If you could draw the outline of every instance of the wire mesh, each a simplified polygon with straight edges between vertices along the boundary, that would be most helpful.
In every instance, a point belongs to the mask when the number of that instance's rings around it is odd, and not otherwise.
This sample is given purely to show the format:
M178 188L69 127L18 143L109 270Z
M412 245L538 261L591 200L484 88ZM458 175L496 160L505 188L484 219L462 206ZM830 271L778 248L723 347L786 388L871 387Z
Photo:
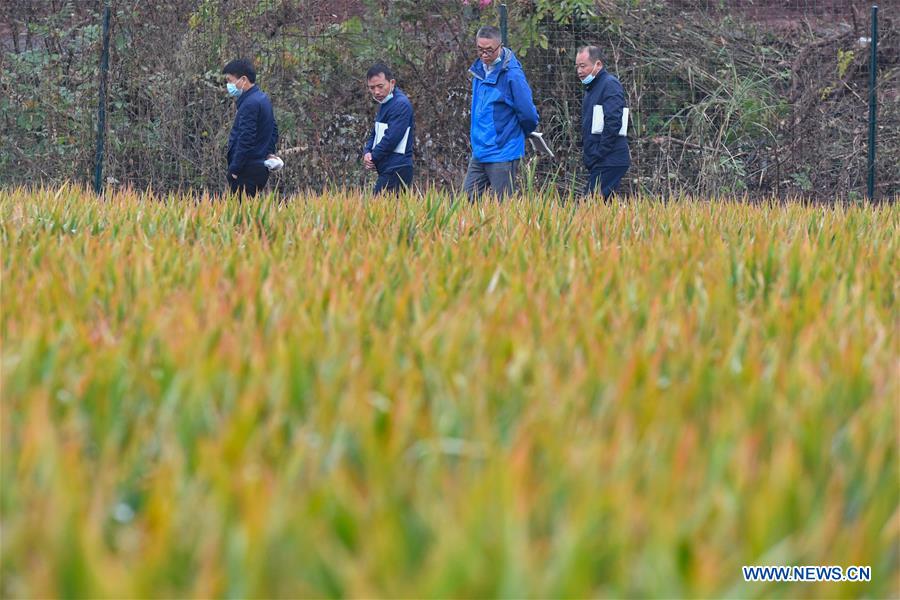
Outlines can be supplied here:
M555 6L536 19L541 2L510 2L510 47L520 56L542 118L540 127L557 154L553 160L528 152L523 171L539 185L583 186L579 133L582 87L574 72L574 54L580 45L598 44L607 55L607 66L624 84L632 114L630 137L633 160L623 190L664 194L859 197L865 192L869 4L853 0L701 0L639 1L602 0L592 3L542 3ZM234 108L223 89L221 68L230 58L249 57L257 66L259 85L274 101L287 167L274 181L284 193L306 188L372 185L358 157L375 111L364 87L363 74L372 61L387 60L417 110L416 168L418 185L460 186L470 151L468 141L470 83L466 71L475 58L472 35L480 24L498 24L497 2L250 0L149 0L139 3L113 0L105 179L112 186L224 190L225 148ZM89 182L94 165L102 0L26 0L0 5L0 117L3 121L0 178L3 184L71 180ZM900 193L900 91L900 56L894 3L881 3L877 196L890 197ZM558 8L588 4L590 12Z
M621 79L630 103L632 116L630 140L634 162L624 184L629 190L668 194L732 194L769 195L818 194L859 197L865 189L869 5L845 0L780 2L757 0L743 2L681 1L617 9L613 19L572 18L562 23L544 22L547 47L529 56L526 64L535 81L545 128L561 151L557 162L538 159L540 175L580 186L585 175L580 170L578 119L582 86L574 74L574 53L579 46L597 44L607 53L607 68ZM897 33L892 23L879 47L881 59L879 138L881 179L878 187L883 195L896 194L897 150Z

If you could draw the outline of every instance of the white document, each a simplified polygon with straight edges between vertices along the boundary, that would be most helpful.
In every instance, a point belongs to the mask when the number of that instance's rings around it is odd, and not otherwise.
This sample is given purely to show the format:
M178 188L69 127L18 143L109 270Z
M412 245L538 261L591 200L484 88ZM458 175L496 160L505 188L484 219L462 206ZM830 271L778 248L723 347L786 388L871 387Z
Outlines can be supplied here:
M593 111L592 121L591 128L591 134L602 134L604 127L604 113L602 105L595 105Z
M386 123L375 121L375 135L373 147L379 144L385 135L389 125ZM404 136L400 142L393 151L394 153L405 154L407 146L410 128L408 127Z
M404 154L406 151L407 144L410 131L410 128L408 127L401 141L394 150L394 153Z
M591 131L592 134L599 134L603 132L604 126L604 113L602 105L596 105L593 111ZM622 123L618 133L619 136L626 136L627 134L628 121L630 116L630 111L627 107L623 108L622 119Z
M536 152L539 150L547 154L552 158L554 154L547 144L543 137L542 133L536 132L537 131L530 133L529 140Z
M388 128L388 124L376 121L375 124L375 136L374 140L373 147L379 144L383 138Z

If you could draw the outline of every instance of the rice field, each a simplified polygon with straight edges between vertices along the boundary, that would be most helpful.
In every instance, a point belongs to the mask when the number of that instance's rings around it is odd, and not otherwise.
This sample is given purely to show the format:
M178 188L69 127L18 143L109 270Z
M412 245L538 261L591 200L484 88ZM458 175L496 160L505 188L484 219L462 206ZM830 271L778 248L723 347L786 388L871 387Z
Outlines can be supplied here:
M0 190L2 376L0 490L0 596L5 597L804 597L900 597L900 527L898 269L900 211L899 204L838 206L635 198L606 205L573 206L549 196L473 205L438 192L379 201L348 191L252 201L120 191L101 200L77 186ZM747 583L742 565L868 565L870 582Z

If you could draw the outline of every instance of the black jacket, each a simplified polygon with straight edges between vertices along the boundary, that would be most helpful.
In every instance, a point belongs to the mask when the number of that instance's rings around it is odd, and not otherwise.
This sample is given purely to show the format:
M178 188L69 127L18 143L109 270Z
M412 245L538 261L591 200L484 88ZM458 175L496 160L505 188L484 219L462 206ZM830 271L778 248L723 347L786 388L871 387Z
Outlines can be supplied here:
M229 138L227 156L229 173L238 174L248 165L261 165L269 154L274 154L279 135L271 103L267 95L255 85L239 96L236 103L237 111Z
M415 133L414 114L410 99L395 85L392 98L384 104L380 104L375 120L375 125L371 131L364 148L364 153L371 152L373 161L379 174L386 174L403 167L413 166L413 150Z
M583 160L586 168L591 172L600 168L630 166L630 156L627 133L623 126L623 113L627 108L623 87L617 78L609 73L604 68L598 73L593 81L585 87L582 109Z

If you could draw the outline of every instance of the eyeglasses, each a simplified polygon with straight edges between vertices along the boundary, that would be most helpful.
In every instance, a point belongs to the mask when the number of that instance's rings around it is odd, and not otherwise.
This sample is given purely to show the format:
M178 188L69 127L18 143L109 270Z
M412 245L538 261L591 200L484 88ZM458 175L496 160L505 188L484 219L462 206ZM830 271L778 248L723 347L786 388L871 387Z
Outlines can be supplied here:
M496 52L500 47L499 45L494 47L485 47L477 46L477 53L482 56L489 56Z

